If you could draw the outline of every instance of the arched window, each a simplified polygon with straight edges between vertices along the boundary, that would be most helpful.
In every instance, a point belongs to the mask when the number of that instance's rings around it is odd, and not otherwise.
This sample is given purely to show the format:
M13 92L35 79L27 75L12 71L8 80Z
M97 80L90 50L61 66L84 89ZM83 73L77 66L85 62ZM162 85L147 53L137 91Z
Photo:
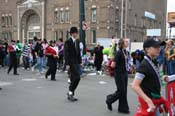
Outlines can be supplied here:
M68 23L70 22L70 12L69 7L67 7L65 13L65 22Z
M97 20L97 10L95 5L93 5L92 8L92 22L96 22Z
M62 7L60 10L60 23L63 23L64 21L64 12Z

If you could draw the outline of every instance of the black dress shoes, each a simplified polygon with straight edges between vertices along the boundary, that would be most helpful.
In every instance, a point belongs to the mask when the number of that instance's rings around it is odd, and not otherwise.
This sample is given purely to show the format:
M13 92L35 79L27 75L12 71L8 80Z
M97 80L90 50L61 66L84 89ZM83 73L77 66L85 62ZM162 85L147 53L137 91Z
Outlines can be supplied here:
M119 113L128 114L131 112L128 110L118 110Z
M20 75L18 73L14 73L14 75Z
M1 86L0 89L1 90L2 90Z
M67 99L72 102L78 101L78 99L73 97L73 95L66 94L68 95L68 98Z
M56 79L51 79L51 81L56 81Z
M112 111L112 104L110 104L110 103L106 101L107 106L108 110Z
M48 75L46 73L45 76L46 80L48 77Z

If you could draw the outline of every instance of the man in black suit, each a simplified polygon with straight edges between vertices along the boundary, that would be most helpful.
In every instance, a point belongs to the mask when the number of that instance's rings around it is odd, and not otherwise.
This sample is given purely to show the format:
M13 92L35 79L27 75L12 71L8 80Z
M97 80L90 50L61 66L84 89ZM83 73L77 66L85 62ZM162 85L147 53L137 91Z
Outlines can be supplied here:
M78 33L78 29L75 27L71 27L70 32L71 38L66 41L64 47L65 62L66 64L67 70L70 70L70 76L71 74L70 78L71 82L69 88L69 92L67 94L68 96L68 100L73 102L79 100L76 98L74 98L74 94L75 90L76 89L78 85L80 80L80 76L79 72L78 65L81 64L81 58L80 51L79 40L77 40Z

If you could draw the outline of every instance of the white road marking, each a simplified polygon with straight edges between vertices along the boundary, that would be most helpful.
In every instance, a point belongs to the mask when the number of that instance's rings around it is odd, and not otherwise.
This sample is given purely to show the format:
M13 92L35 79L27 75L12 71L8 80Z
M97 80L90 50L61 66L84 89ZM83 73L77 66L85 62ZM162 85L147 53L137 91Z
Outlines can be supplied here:
M103 81L98 81L100 82L98 83L103 85L108 83L104 81Z
M29 81L27 82L32 81L36 81L38 79L22 79L22 81Z
M37 87L37 89L42 89L44 87Z
M0 87L10 85L14 84L13 83L9 82L4 82L0 81Z
M90 73L86 75L92 76L95 76L97 74L95 73Z

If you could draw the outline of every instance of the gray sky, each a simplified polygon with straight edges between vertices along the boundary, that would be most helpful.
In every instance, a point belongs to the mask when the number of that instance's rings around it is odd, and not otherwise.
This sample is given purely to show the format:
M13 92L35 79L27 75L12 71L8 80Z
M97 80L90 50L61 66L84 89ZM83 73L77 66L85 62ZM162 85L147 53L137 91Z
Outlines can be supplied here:
M168 6L167 11L170 12L175 12L175 0L168 0Z

